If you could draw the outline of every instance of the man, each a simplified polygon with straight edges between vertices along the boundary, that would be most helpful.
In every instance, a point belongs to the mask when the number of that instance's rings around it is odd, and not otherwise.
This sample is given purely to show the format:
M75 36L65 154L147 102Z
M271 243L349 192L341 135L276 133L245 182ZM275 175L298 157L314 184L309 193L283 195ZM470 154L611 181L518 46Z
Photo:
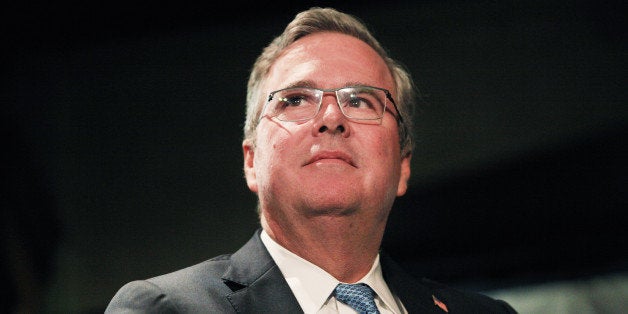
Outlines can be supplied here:
M246 121L243 141L244 171L248 187L258 195L258 208L262 227L236 254L220 256L176 272L126 285L115 295L105 312L268 313L483 313L515 312L508 304L478 294L458 291L427 280L416 280L397 266L380 248L388 216L395 199L407 192L412 146L412 111L414 99L414 87L409 74L387 54L362 23L353 17L329 8L313 8L299 14L263 52L254 65L248 84ZM365 296L362 300L352 299L356 295Z

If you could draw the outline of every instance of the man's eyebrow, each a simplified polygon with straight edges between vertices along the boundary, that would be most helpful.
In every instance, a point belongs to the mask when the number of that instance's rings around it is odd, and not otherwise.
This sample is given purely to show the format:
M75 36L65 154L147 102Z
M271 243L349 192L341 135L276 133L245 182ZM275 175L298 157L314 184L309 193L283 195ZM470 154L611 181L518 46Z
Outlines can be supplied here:
M300 80L302 81L298 81L291 83L285 87L283 88L287 88L304 87L314 87L316 86L312 81L308 80Z
M291 83L283 88L287 88L304 87L313 88L317 88L317 86L313 81L309 80L301 80ZM341 87L354 86L365 86L369 85L362 82L354 81L350 81L346 82L341 86L337 86L337 88Z
M343 86L366 86L369 84L362 83L364 82L353 81L349 81L351 82L346 82Z

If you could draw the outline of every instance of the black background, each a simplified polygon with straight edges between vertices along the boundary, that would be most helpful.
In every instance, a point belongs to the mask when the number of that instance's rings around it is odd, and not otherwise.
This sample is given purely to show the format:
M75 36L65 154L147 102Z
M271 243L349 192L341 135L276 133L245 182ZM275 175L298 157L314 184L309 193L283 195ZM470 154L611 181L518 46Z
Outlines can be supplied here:
M45 310L66 312L100 312L122 283L181 268L239 247L256 229L255 196L247 190L242 174L241 135L247 74L258 52L302 9L315 5L307 2L272 3L232 1L224 4L144 3L17 3L5 5L2 21L5 32L3 59L3 176L7 185L3 192L4 252L2 278L28 287L27 295L41 296ZM451 1L319 2L361 17L389 51L411 71L423 96L416 114L417 140L410 191L396 202L383 245L414 273L456 285L491 289L626 270L626 184L628 180L625 6L619 1ZM10 307L17 299L17 292L4 294L2 306Z

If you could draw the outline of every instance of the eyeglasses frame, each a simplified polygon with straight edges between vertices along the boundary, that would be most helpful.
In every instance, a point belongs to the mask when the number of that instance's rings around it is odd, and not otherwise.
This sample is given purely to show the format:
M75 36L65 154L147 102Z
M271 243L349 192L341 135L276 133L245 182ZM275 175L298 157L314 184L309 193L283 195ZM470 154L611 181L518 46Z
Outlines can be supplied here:
M403 120L401 113L396 104L389 90L382 88L373 86L365 85L351 85L338 88L327 89L323 89L311 87L297 87L299 86L285 88L277 90L270 92L265 104L261 111L259 121L261 121L264 116L263 114L266 108L276 93L286 90L300 88L315 90L322 92L323 94L332 92L335 93L336 101L337 106L338 104L340 110L345 117L350 120L378 120L383 118L383 113L382 116L374 119L364 119L349 117L345 114L339 102L337 91L348 88L370 88L383 91L385 94L387 99L392 103L395 110L397 114L393 114L399 126L403 125ZM310 120L317 116L322 106L322 96L321 100L318 106L316 112L312 117L306 119L288 120L284 120L278 119L281 121L287 122L306 121ZM388 107L384 103L384 113Z

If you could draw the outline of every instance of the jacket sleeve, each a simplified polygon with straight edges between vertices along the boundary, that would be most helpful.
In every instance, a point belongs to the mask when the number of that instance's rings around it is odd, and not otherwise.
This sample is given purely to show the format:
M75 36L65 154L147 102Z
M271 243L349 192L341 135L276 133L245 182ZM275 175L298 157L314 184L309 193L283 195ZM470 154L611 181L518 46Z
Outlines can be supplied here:
M158 313L178 313L180 312L166 294L156 285L147 281L142 280L140 281L133 281L128 283L119 289L110 302L105 310L105 314Z

